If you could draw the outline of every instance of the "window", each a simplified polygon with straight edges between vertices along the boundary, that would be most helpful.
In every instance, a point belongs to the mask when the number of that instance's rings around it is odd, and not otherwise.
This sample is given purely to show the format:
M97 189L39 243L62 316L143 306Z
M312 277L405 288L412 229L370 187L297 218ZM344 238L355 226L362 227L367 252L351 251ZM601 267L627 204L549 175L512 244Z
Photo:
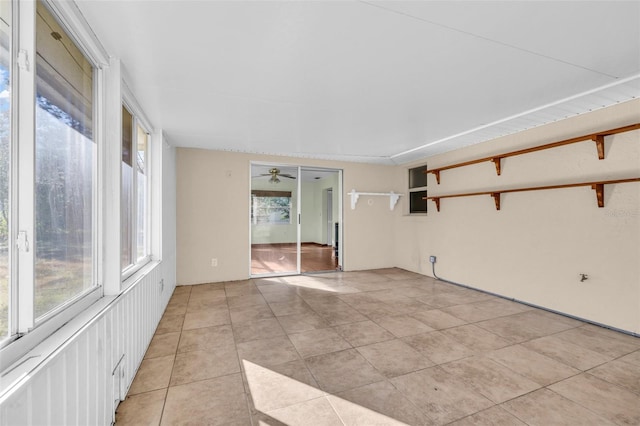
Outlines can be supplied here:
M11 2L1 0L0 5L0 342L9 336L9 329L10 271L9 234L10 228L9 223L10 211L11 141L11 56Z
M43 335L64 323L68 318L100 297L96 270L97 258L96 204L97 196L97 148L94 134L95 122L95 67L43 1L30 3L21 8L20 24L35 33L35 52L30 58L27 50L21 51L21 59L35 71L35 80L24 79L15 87L12 71L12 5L18 2L0 1L0 347L21 334ZM14 68L19 73L27 67Z
M273 191L253 190L252 193L251 219L253 224L291 224L291 191Z
M38 3L36 27L37 41L36 76L35 215L35 316L39 318L95 285L94 274L94 238L93 225L94 173L96 148L93 138L93 67L80 51L42 3Z
M133 207L133 154L132 150L133 136L133 116L123 105L122 110L122 160L121 181L122 183L121 192L121 265L123 270L129 267L133 264L132 246L132 230L133 224L131 220Z
M427 165L422 165L424 166L408 169L409 177L409 210L410 214L419 213L427 213L427 200L422 199L427 196Z
M137 203L136 219L137 223L136 234L136 254L138 262L149 254L147 241L148 237L148 210L147 206L148 194L148 186L149 184L147 175L148 161L148 134L139 126L137 126L136 161L137 191L136 203Z
M149 243L148 239L149 215L149 182L148 167L149 137L148 133L142 126L139 119L132 114L127 107L123 105L122 110L122 167L121 212L121 262L123 271L126 277L149 259Z

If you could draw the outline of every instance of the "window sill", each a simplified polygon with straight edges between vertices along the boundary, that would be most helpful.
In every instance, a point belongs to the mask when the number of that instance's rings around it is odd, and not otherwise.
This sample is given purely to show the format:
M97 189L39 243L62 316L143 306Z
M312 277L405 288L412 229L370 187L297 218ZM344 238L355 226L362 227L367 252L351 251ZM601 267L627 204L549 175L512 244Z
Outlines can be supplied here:
M143 258L140 262L130 266L122 272L122 288L123 290L128 287L138 279L145 274L151 265L154 265L158 262L154 262L151 256L146 256L148 257Z

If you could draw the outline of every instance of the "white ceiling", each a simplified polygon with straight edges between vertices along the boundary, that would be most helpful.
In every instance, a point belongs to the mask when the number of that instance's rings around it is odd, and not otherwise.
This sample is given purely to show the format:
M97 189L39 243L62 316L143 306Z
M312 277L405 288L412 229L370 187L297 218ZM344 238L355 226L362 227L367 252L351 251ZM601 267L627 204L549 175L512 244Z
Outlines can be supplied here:
M631 99L640 95L640 1L527 1L252 1L118 1L78 0L79 9L110 54L121 59L125 80L154 126L162 128L173 145L235 151L390 164L400 164Z

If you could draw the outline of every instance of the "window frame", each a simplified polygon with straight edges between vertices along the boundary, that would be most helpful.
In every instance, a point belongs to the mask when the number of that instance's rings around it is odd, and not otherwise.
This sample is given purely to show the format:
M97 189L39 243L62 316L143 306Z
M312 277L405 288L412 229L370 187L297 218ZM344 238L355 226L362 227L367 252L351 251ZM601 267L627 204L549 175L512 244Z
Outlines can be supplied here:
M293 224L293 219L291 215L291 212L293 208L293 202L292 191L280 191L258 190L251 190L251 223L255 226L280 226L282 225L287 226ZM255 213L256 198L288 198L288 215L289 217L287 222L281 221L274 222L270 221L262 222L258 222L258 217Z
M133 262L125 266L121 265L121 279L125 288L131 284L127 281L147 264L153 260L152 249L153 249L151 232L153 219L151 210L152 196L152 181L153 177L152 162L152 147L153 139L150 131L151 127L134 97L123 82L122 107L126 109L132 116L132 163L135 163L136 152L133 147L137 146L137 130L139 126L146 135L147 141L145 161L146 179L146 195L145 200L146 204L145 237L145 255L137 259L136 239L137 235L137 214L138 210L137 185L138 174L135 165L132 166L132 187L130 219L133 226L129 243L129 248ZM123 183L122 169L120 172L120 191L122 191ZM120 149L122 149L122 133L120 133ZM125 220L121 210L121 223ZM122 166L122 152L119 159ZM122 124L119 129L122 132ZM120 247L122 251L122 240Z
M16 237L13 224L14 218L19 218L17 207L14 184L17 180L18 172L17 142L18 116L17 111L18 73L18 67L14 55L17 48L17 8L14 3L10 3L9 30L10 34L9 51L9 62L8 66L10 87L9 106L9 131L7 177L7 200L8 204L7 213L7 264L8 270L7 275L7 334L0 336L0 348L14 339L17 329L17 320L15 308L19 303L15 286L17 264L14 241Z
M4 370L23 355L102 297L104 292L101 280L102 268L102 256L101 245L104 233L100 212L101 201L103 197L102 182L104 131L104 69L109 63L108 56L74 4L41 0L42 6L46 7L57 23L90 64L92 68L92 127L94 148L91 163L93 177L91 207L91 260L92 268L91 287L85 289L39 317L35 318L35 293L33 288L35 281L35 192L36 74L36 34L37 2L13 2L11 22L11 83L10 190L10 211L9 240L16 241L19 231L26 231L30 248L21 250L12 245L10 256L9 336L0 340L0 371Z
M419 193L424 193L425 198L427 195L427 178L425 174L424 186L412 186L412 180L411 176L413 171L417 171L423 174L427 169L427 163L421 165L413 167L407 168L407 186L409 195L407 198L407 210L409 215L414 215L419 216L428 214L428 207L425 199L424 210L414 210L412 207L412 200L413 196Z

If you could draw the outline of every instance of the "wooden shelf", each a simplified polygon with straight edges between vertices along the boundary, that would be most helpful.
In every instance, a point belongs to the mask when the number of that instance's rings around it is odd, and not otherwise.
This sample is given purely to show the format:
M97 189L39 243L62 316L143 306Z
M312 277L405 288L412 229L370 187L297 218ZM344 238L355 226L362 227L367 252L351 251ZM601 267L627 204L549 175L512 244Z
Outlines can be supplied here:
M498 154L491 156L454 164L425 171L425 173L431 173L435 175L437 184L440 184L440 175L441 171L490 161L494 163L497 175L501 175L501 159L509 157L516 156L566 145L591 140L595 142L597 150L598 158L601 160L605 158L604 142L604 138L611 135L640 129L640 122L635 124L577 137L534 147Z
M431 200L435 203L437 211L440 212L440 200L445 198L464 197L484 195L489 195L494 199L496 210L500 210L501 194L506 193L545 190L567 188L589 186L595 191L597 200L598 207L604 207L604 185L611 184L634 182L640 182L640 178L632 178L628 179L623 179L565 184L558 185L531 187L499 190L458 194L442 195L422 198L427 200Z

